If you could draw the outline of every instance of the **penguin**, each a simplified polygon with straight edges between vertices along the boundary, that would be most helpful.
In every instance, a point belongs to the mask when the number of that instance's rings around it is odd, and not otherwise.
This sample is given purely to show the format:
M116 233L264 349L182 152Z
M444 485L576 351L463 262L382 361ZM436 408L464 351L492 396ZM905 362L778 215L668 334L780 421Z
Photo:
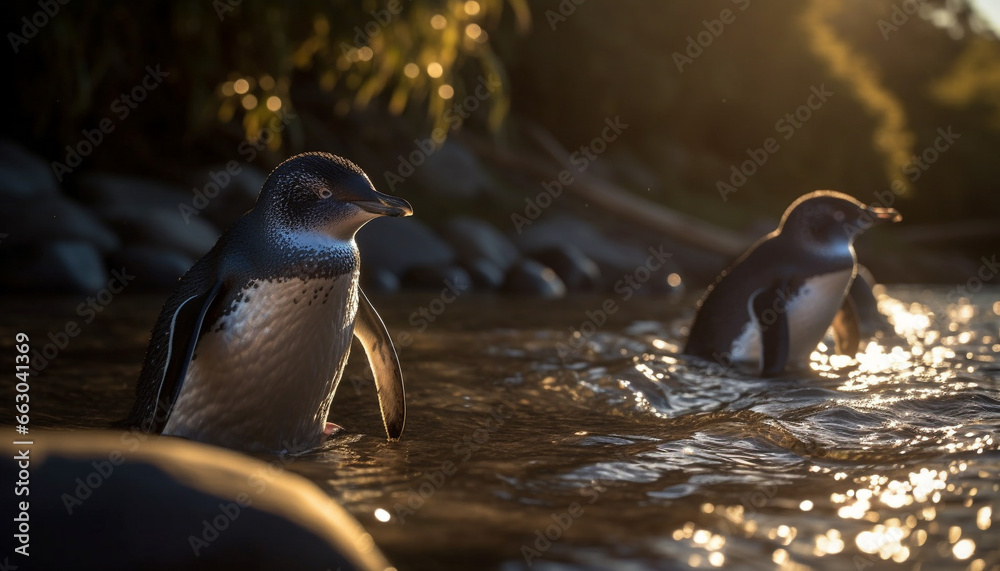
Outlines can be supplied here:
M327 422L327 416L346 363L353 336L361 341L373 371L384 425L389 440L399 439L405 423L405 400L402 375L395 349L383 322L359 286L359 254L354 235L367 222L379 216L410 216L413 212L409 202L377 191L363 170L349 160L327 153L314 152L297 155L278 165L265 180L254 206L223 234L213 248L184 275L164 305L153 328L136 389L136 401L124 424L144 431L176 436L243 451L298 452L317 447L337 426Z
M804 364L836 319L835 333L843 352L857 351L859 334L855 305L847 295L859 271L853 244L856 237L874 224L901 220L901 214L894 209L866 205L848 195L832 191L816 191L802 196L788 207L777 229L759 240L715 280L701 300L683 353L729 366L741 362L757 363L762 377L780 376L788 364Z

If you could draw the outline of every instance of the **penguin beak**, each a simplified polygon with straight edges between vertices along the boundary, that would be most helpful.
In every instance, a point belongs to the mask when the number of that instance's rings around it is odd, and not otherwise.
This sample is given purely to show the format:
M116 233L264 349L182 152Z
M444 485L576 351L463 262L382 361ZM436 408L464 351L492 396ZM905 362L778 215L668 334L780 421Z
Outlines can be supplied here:
M868 206L866 210L875 223L879 223L890 222L894 223L902 220L902 216L896 209L871 206Z
M366 199L351 201L356 205L366 211L380 216L403 217L410 216L414 213L411 205L404 199L392 196L373 190L370 197L364 197Z

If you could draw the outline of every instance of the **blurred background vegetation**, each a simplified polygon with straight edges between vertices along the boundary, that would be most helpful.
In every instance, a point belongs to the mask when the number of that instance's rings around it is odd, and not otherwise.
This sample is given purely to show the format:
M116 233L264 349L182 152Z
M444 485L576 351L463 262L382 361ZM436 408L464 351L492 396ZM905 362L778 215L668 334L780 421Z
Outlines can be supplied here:
M467 136L522 155L541 156L526 128L542 128L571 150L599 135L606 118L619 116L630 127L590 169L640 197L745 234L760 235L795 197L817 188L838 189L867 202L899 183L896 206L905 213L911 245L972 258L995 252L1000 205L996 184L1000 161L1000 45L988 22L967 1L835 0L778 1L770 0L586 0L420 0L310 1L291 3L214 0L143 3L74 1L68 4L13 56L17 100L4 125L7 136L51 162L58 160L110 111L110 103L140 82L145 66L159 64L170 76L63 183L70 196L81 173L111 171L186 183L189 172L237 158L241 141L256 141L274 117L285 118L288 127L266 139L266 150L252 159L265 171L297 151L324 150L347 155L367 170L377 187L387 191L384 173L397 171L399 157L439 127L460 145ZM405 180L394 192L413 200L422 219L432 221L471 211L510 231L509 217L541 190L537 174L514 172L478 157L491 191L463 196L440 192L427 176ZM723 202L716 185L768 137L777 137L782 149ZM805 103L814 85L835 93L787 142L776 133L775 122ZM962 137L916 180L903 170L948 127ZM675 57L728 8L736 18L680 71ZM473 95L482 78L498 77L503 86L459 122L453 109ZM608 216L573 198L558 206L598 221ZM38 2L16 2L8 12L16 17L37 12ZM6 29L18 31L24 22L12 18Z

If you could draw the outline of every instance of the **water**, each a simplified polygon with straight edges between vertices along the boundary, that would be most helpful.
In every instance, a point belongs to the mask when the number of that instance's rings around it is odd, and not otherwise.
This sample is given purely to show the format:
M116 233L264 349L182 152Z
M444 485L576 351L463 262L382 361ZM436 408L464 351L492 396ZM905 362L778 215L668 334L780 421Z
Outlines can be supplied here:
M298 457L284 468L310 478L353 513L399 569L468 568L531 569L774 568L874 569L891 567L975 570L1000 568L1000 361L1000 289L985 290L967 300L949 304L943 288L891 287L879 295L881 309L890 316L900 340L872 343L856 361L816 351L809 369L777 380L765 380L677 356L693 314L694 299L611 298L616 311L602 320L603 298L579 298L557 302L468 296L443 307L432 294L372 299L401 346L408 400L407 427L400 443L385 443L373 387L362 379L364 356L357 344L330 418L347 428L321 450ZM159 297L121 298L88 324L74 309L80 300L3 302L2 351L9 352L14 330L29 331L37 348L48 333L76 321L82 329L31 387L35 426L94 428L126 413ZM431 323L410 316L422 306L445 311Z

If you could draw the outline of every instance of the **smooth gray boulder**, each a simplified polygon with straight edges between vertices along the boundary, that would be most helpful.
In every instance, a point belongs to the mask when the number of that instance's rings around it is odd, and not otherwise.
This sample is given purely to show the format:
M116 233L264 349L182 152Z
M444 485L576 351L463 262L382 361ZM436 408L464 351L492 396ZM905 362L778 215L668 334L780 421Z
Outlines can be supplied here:
M368 270L384 269L400 277L411 268L419 266L428 266L451 265L456 261L455 251L422 222L413 218L378 218L366 224L358 233L356 238L360 253L362 266L368 266Z

